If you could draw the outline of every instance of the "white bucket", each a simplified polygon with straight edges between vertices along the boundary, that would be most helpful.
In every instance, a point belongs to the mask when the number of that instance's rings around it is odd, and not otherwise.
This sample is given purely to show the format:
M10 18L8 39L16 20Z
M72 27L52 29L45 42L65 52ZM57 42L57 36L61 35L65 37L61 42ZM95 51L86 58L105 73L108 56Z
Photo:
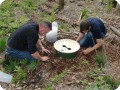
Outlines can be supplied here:
M0 82L10 83L12 80L12 76L0 71Z
M57 38L58 26L57 22L54 21L52 24L52 31L51 31L46 34L46 38L48 42L54 43L56 40L57 42Z

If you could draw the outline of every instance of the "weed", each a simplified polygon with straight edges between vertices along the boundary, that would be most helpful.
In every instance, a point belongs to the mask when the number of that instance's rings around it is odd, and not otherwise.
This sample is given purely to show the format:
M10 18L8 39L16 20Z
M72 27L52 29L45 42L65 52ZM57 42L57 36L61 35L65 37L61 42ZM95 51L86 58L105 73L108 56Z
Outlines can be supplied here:
M55 21L55 14L53 9L52 12L50 16L48 18L49 21L51 22Z
M45 17L46 13L45 15L45 12L41 12L40 15L40 17Z
M94 59L98 65L103 66L105 66L106 62L106 60L105 56L101 53L97 53L94 58Z
M114 79L109 76L104 76L104 78L103 78L106 83L107 84L108 84L114 88L115 88L120 85L120 82L116 82L113 80Z
M6 59L3 63L3 65L6 71L10 72L14 72L15 68L15 67L19 65L19 62L16 60L12 60L6 61Z
M85 19L88 17L88 12L87 8L84 8L81 10L82 14L82 17L80 18Z
M112 2L111 0L109 2L108 0L107 7L109 11L112 10L112 5L113 7Z
M87 0L88 3L91 3L91 0Z
M38 62L32 61L34 62L29 62L31 63L27 65L27 70L32 70L32 71L36 69L37 69L38 65Z
M19 66L15 66L15 71L14 69L15 73L15 77L13 79L13 83L16 83L19 79L21 81L25 80L25 79L27 75L27 73Z
M82 80L79 82L83 85L87 85L87 80L85 79L83 80Z
M51 78L46 87L45 86L45 90L53 90L52 87L53 84L58 84L60 82L61 78L65 77L66 73L67 75L67 70L65 69L61 74L57 74Z
M63 23L62 22L59 26L59 30L66 32L70 31L69 30L68 27L69 26Z
M85 65L85 64L89 65L89 63L85 58L81 63L81 65Z
M109 85L105 84L104 84L99 87L97 83L95 82L92 83L92 84L85 87L85 90L111 90L111 87Z
M3 52L5 50L6 46L6 38L5 37L1 37L0 40L0 52Z
M41 5L42 4L45 4L46 0L40 0Z

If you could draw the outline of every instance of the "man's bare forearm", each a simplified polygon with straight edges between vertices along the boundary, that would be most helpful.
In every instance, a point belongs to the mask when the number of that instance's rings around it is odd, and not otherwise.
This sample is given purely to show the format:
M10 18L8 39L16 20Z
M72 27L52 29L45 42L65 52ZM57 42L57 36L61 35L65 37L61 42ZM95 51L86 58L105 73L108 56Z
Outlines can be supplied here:
M78 42L82 39L83 35L80 31L78 38L75 40Z

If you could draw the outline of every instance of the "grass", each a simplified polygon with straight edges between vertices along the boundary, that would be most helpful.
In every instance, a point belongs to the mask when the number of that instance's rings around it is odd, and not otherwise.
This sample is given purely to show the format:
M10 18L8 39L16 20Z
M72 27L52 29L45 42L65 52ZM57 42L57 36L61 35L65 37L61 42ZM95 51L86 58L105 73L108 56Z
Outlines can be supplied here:
M0 52L3 52L5 50L6 46L6 38L5 37L1 37L0 40Z

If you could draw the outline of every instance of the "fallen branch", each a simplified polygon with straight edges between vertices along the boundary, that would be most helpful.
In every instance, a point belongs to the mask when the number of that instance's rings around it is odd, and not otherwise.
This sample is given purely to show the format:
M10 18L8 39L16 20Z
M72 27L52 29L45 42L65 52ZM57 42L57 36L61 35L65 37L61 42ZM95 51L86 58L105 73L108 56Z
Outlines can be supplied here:
M118 36L120 37L120 30L119 30L114 27L110 25L111 30Z
M78 26L82 17L82 11L80 15L80 16L77 22Z
M110 25L109 26L110 28L116 35L120 37L120 30L119 30L114 27ZM108 25L106 21L105 21L99 17L98 17L102 22L103 20L103 23Z

